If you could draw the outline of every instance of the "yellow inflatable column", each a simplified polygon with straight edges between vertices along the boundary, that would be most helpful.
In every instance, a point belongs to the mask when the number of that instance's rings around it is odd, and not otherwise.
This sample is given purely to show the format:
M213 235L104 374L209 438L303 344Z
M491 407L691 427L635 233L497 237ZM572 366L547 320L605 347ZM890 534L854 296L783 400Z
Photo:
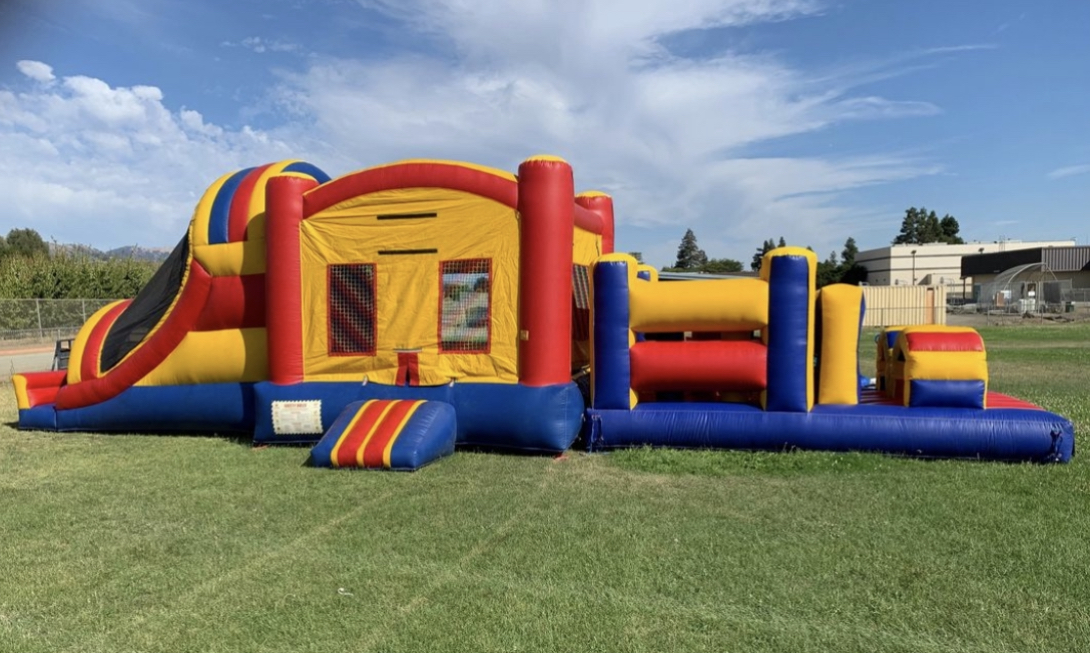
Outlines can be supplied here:
M818 404L858 405L860 392L858 358L859 338L864 309L862 287L844 284L833 284L820 289L818 296L820 319L820 350L818 362Z

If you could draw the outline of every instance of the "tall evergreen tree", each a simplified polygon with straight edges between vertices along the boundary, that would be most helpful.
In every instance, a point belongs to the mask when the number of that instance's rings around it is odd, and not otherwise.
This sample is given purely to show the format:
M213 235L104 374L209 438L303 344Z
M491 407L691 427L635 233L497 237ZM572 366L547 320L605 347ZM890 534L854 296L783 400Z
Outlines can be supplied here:
M840 273L840 266L835 252L830 252L827 259L818 263L816 273L817 273L816 286L820 288L839 281Z
M942 241L951 244L964 244L964 241L959 234L960 230L960 225L954 216L947 214L939 221Z
M691 229L687 229L679 245L677 252L677 257L674 268L681 270L695 270L706 264L708 260L705 252L698 246L696 237Z
M849 237L845 242L841 255L842 260L839 267L839 282L855 285L865 282L867 278L868 270L856 261L859 250L853 237Z
M910 207L905 212L900 231L893 241L894 245L905 244L920 244L935 243L964 244L964 240L959 236L960 226L957 220L948 213L940 220L935 211L929 211L923 207Z
M942 234L939 219L935 211L928 212L922 207L920 211L921 217L919 239L919 244L924 244L942 242Z
M853 237L849 236L845 242L841 255L842 263L848 269L854 265L859 251L856 242Z
M777 245L773 239L769 239L764 241L760 247L758 247L750 263L751 270L758 271L761 269L763 258L766 253L776 248ZM780 237L780 243L784 242L783 237Z
M914 207L909 207L905 212L900 231L893 241L893 245L904 244L918 244L921 226L920 211Z

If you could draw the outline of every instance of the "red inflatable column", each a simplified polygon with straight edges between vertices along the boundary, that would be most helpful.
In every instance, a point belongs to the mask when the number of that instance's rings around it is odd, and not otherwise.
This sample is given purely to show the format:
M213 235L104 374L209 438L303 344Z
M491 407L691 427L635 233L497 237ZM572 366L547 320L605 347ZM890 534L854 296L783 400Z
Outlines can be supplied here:
M265 281L266 321L270 380L277 384L299 383L304 380L300 256L300 227L303 217L303 194L318 185L315 180L289 176L280 176L270 179L266 187L266 268Z
M576 196L575 200L576 204L593 212L601 218L602 224L602 254L609 254L614 252L614 211L612 197L598 191L587 191Z
M571 382L571 308L574 220L574 182L571 166L561 158L540 156L528 159L519 166L518 210L520 218L519 325L519 356L518 363L520 382L531 387Z

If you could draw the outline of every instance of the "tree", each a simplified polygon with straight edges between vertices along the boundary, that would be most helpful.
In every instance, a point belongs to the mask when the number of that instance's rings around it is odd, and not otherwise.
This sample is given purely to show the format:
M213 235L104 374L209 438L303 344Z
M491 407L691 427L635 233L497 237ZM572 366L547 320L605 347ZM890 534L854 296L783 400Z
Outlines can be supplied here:
M699 248L695 235L691 229L687 229L678 248L677 255L677 259L673 267L679 270L695 270L708 262L707 256L703 250Z
M733 259L725 258L719 259L710 259L700 268L700 272L711 274L724 274L743 271L743 266L741 262Z
M849 236L845 242L844 247L841 253L842 264L846 267L849 268L855 265L855 261L859 251L856 242L853 237Z
M825 261L818 262L817 267L816 287L820 288L840 280L841 269L835 252L831 252Z
M895 245L902 244L919 244L921 223L919 212L915 207L911 207L905 211L905 216L902 221L900 232L891 243Z
M37 254L48 255L50 249L36 230L27 228L28 229L14 229L10 230L6 238L6 245L3 252L7 255L16 255L24 257L30 257Z
M866 281L868 272L866 268L855 261L859 250L853 237L849 237L845 242L841 255L841 262L839 270L839 282L848 284L857 285Z
M892 241L894 245L905 244L919 244L936 243L963 244L964 240L959 236L960 226L956 219L948 213L940 220L935 211L929 211L924 207L911 207L905 211L900 232Z
M942 236L939 220L935 211L928 212L921 206L920 213L921 217L919 238L921 244L941 242Z
M784 237L782 236L778 239L777 247L786 247L787 245Z
M771 238L763 242L754 255L750 264L751 270L758 271L761 269L763 258L766 253L776 248L776 244ZM784 242L783 236L779 241Z
M964 244L964 240L959 236L960 226L957 220L951 214L946 214L940 221L940 229L943 241L952 244Z
M644 263L642 255L642 252L628 252L628 255L632 256L638 263L642 264Z
M147 283L159 267L158 263L128 259L97 260L85 255L70 255L63 252L53 256L38 254L27 258L12 256L0 262L0 298L80 299L115 299L135 296Z

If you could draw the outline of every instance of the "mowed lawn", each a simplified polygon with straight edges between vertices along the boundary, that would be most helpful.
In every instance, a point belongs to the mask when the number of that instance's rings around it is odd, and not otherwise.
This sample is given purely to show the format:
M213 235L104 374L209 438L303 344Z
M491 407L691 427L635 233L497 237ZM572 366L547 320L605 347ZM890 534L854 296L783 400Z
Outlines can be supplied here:
M221 438L24 433L14 430L14 402L6 386L0 440L0 652L70 651L786 651L977 651L981 653L1090 650L1090 467L1080 454L1071 465L1038 466L954 461L931 462L861 454L636 451L592 456L572 452L561 459L462 453L415 474L343 472L305 468L305 448L260 448ZM993 388L1029 398L1074 419L1079 439L1090 428L1090 326L982 328L990 349Z

